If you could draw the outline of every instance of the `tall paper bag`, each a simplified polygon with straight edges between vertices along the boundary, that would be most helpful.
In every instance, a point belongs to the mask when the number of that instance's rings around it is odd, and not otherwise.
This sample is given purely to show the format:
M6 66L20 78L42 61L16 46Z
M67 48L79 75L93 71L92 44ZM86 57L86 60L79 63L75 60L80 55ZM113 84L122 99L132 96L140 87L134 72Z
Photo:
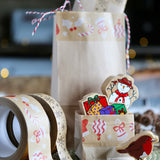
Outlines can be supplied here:
M77 105L79 99L90 92L95 92L100 91L101 86L106 77L113 75L122 74L126 73L125 54L125 26L124 22L125 17L124 14L98 13L94 12L57 12L55 20L55 26L53 46L53 57L52 80L52 87L51 92L52 96L57 97L57 99L61 105Z
M106 78L107 77L112 75L123 74L126 72L125 54L125 26L124 22L125 17L124 14L119 14L88 12L57 12L54 21L54 32L52 64L52 76L51 95L58 100L58 101L62 106L66 115L67 122L68 128L67 141L68 139L67 145L72 147L73 136L74 130L74 111L78 109L78 101L85 95L91 92L100 92L101 85Z

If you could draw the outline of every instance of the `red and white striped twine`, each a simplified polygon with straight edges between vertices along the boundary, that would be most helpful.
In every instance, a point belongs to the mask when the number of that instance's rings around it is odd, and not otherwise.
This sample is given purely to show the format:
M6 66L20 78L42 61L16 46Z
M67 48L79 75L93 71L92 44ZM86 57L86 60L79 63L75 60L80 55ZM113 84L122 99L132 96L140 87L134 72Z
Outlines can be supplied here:
M78 3L81 10L84 11L84 9L80 1L81 0L77 0L77 4Z
M34 14L43 15L38 19L36 18L32 20L32 25L36 23L37 22L38 22L35 28L34 27L34 31L32 33L32 37L34 35L37 30L39 26L42 21L47 20L53 17L54 16L50 16L46 18L45 17L45 16L53 14L55 14L56 11L62 11L62 13L65 9L68 3L69 4L70 4L70 0L65 0L64 4L62 4L64 5L60 7L55 10L54 10L47 12L43 12L31 11L27 11L26 14Z
M127 59L127 70L129 70L130 65L129 54L130 42L131 36L130 25L129 20L126 14L125 13L125 18L127 25L127 45L126 49Z
M43 15L39 18L36 18L32 20L32 24L33 26L36 22L37 23L36 28L35 26L33 33L32 31L32 36L34 35L38 28L41 22L49 19L53 18L53 15L46 18L45 17L45 16L53 14L55 14L56 11L63 11L61 12L66 11L65 9L67 5L68 4L69 4L69 8L71 9L71 5L70 0L65 0L64 4L62 4L64 5L54 10L47 12L43 12L31 11L27 11L26 14L34 14ZM82 11L83 9L82 5L80 1L80 0L77 0L78 3L80 8L81 8Z

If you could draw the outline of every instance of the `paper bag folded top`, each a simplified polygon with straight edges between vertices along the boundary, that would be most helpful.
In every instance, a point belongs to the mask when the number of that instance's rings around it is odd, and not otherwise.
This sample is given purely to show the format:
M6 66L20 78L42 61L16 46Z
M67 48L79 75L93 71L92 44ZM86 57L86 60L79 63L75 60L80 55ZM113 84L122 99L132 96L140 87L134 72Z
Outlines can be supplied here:
M84 11L91 11L106 12L118 13L122 13L124 12L127 1L128 0L81 0L82 8L83 6ZM73 11L81 11L81 7L80 9L78 2L75 0L74 6L73 7Z

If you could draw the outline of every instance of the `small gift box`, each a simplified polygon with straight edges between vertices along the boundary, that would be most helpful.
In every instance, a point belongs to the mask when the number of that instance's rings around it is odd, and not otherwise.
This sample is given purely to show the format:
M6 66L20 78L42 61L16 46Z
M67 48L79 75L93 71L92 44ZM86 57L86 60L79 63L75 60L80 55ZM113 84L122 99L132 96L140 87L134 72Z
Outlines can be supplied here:
M115 110L114 106L108 106L100 110L100 115L116 115L117 114Z
M100 115L100 111L103 107L104 108L101 104L100 102L96 102L96 103L91 106L91 107L87 112L88 115Z
M117 114L122 115L126 114L127 112L125 105L126 104L112 104L112 107L113 105Z
M83 104L85 111L88 115L100 115L100 110L107 106L108 106L108 104L107 100L105 96L94 95L94 97L88 97L88 101L84 101Z

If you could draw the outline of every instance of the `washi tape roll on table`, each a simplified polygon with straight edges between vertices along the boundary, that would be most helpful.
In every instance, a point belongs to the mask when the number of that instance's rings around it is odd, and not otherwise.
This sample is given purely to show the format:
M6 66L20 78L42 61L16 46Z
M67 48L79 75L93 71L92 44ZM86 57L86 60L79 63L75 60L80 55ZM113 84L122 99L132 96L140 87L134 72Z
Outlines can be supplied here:
M0 160L28 160L26 159L33 160L52 160L51 150L53 150L50 140L50 128L52 128L54 122L56 117L57 124L57 128L64 126L64 130L58 131L56 143L58 152L59 152L60 158L64 157L64 159L71 159L71 158L66 148L65 142L65 138L63 138L63 134L65 137L66 131L66 123L64 114L60 106L51 96L43 95L36 95L30 96L26 95L22 95L7 97L0 97L0 135L1 133L0 142ZM11 112L13 112L17 119L16 121L18 130L12 133L19 143L17 148L10 140L11 137L9 137L6 125L7 124L8 114ZM56 114L58 110L58 108L62 116L58 117ZM43 100L43 96L45 100L46 96L50 101L48 103ZM41 97L42 100L37 100L33 97ZM47 115L49 111L52 114ZM46 105L43 104L48 104L48 106ZM55 107L57 110L54 110ZM51 141L55 141L54 139ZM14 125L13 128L14 130Z
M65 115L60 105L51 97L47 95L43 94L32 94L34 95L30 95L32 96L39 101L42 105L47 106L47 105L51 106L51 108L54 113L57 123L57 132L58 130L57 136L56 145L58 153L59 156L61 160L72 160L72 159L69 154L66 147L66 141L67 127Z
M19 145L20 137L21 133L20 132L20 128L19 123L16 116L10 111L8 115L6 123L7 131L9 138L12 143L15 147L18 147ZM48 106L42 106L46 113L49 119L50 124L50 128L51 144L51 148L53 154L56 150L56 146L57 130L57 126L54 114L52 111L51 107L47 105ZM40 133L40 132L36 135L38 136Z

